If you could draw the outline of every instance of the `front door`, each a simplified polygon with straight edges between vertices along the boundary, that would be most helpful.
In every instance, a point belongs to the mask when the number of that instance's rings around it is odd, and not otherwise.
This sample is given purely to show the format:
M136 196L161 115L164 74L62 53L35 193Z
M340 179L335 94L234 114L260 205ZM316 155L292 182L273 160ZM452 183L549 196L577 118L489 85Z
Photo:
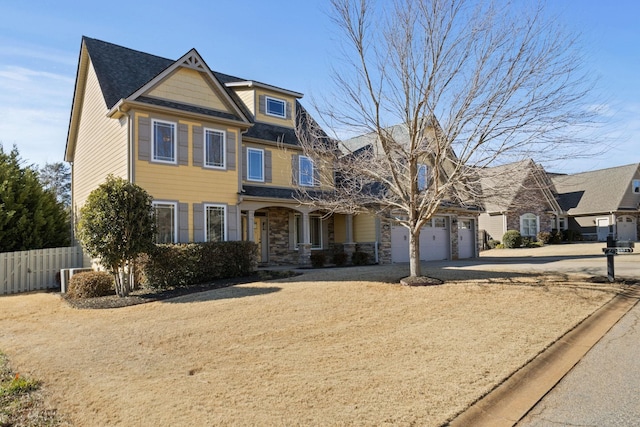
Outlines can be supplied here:
M268 263L269 246L268 237L268 224L267 217L260 217L256 216L254 219L254 242L258 245L259 261L261 263Z

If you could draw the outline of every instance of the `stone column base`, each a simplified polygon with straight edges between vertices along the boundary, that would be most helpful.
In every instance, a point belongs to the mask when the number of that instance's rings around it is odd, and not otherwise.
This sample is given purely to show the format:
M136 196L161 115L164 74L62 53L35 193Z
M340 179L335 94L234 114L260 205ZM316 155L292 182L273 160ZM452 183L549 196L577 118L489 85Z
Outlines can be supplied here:
M307 266L311 265L310 254L311 256L311 244L299 244L298 247L298 261L299 265L304 267Z

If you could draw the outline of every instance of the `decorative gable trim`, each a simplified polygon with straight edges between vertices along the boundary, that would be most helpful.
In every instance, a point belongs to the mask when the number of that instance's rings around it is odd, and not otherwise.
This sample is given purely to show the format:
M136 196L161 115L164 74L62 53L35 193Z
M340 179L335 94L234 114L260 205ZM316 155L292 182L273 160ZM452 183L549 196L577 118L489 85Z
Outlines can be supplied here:
M190 68L198 71L205 72L208 70L201 60L198 55L193 53L193 50L188 53L186 58L180 63L184 67Z
M126 101L134 101L139 97L143 95L174 72L178 67L187 67L205 73L211 81L221 97L223 102L227 104L235 114L245 122L250 124L250 121L239 106L232 99L224 86L216 77L199 54L195 49L192 49L169 66L155 77L149 81L127 98Z

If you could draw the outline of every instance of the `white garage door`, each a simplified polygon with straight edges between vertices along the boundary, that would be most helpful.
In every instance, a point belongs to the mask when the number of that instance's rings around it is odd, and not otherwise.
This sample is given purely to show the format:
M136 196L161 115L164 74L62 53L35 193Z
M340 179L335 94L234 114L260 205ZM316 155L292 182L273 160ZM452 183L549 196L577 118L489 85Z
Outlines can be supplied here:
M637 241L637 227L636 222L634 217L628 216L621 216L617 218L617 236L618 240Z
M425 261L444 260L450 258L448 218L444 217L435 217L430 221L428 226L423 227L420 236L420 258ZM391 226L391 240L392 262L396 263L403 262L409 262L409 233L406 228L398 225Z
M429 261L438 260L444 260L449 259L449 236L448 219L445 217L434 217L430 224L422 229L420 237L420 256L421 260Z
M409 232L407 228L397 225L393 225L391 228L391 242L392 262L397 263L405 262L409 262Z
M475 236L473 220L469 219L461 218L458 222L458 242L459 258L462 259L467 258L471 258L475 257Z

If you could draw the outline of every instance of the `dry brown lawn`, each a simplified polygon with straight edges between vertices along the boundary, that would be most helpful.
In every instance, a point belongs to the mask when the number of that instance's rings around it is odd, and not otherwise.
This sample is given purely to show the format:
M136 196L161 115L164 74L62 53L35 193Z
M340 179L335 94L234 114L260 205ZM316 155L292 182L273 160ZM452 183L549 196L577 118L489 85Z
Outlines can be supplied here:
M555 283L553 278L513 278L480 282L454 282L432 287L405 287L382 282L397 273L379 267L316 271L281 281L240 285L143 305L107 310L80 310L69 307L57 294L40 293L0 297L0 349L8 355L15 370L43 381L48 403L79 426L106 425L149 425L440 425L460 412L611 298L614 293L571 282Z

